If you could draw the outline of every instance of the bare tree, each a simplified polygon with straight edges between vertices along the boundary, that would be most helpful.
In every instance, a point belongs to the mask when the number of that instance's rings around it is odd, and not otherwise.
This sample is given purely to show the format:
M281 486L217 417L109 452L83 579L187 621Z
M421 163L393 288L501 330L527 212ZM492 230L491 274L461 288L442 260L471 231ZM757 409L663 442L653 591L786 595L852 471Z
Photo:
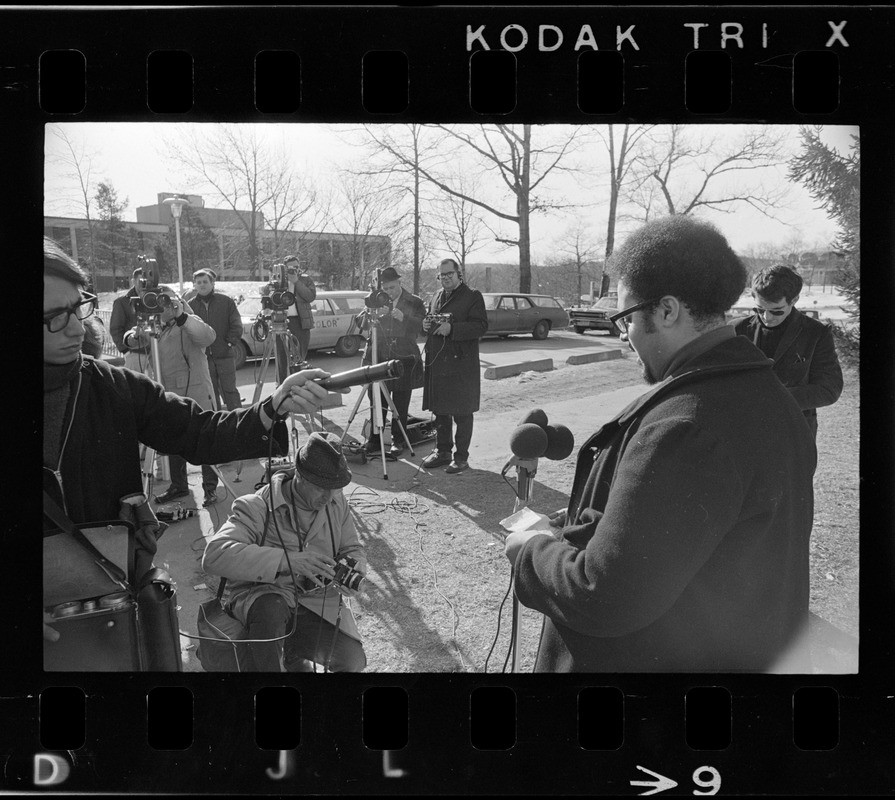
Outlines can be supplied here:
M423 169L432 170L443 157L444 134L438 135L431 127L416 123L395 125L366 125L363 129L364 139L362 143L367 147L369 154L369 165L358 170L358 174L379 176L384 179L384 187L393 191L400 201L408 198L411 204L413 292L419 294L423 244L423 205L427 201Z
M127 231L122 220L122 215L128 204L128 199L119 200L117 192L109 180L98 184L94 197L97 207L98 216L103 224L98 232L97 243L103 255L103 260L108 263L111 269L113 287L115 286L119 261L123 264L126 257L123 252L127 245Z
M619 214L619 204L625 187L631 178L633 169L639 162L638 151L644 137L654 126L650 125L631 125L615 126L611 124L597 130L597 135L604 143L609 160L610 194L607 221L605 256L601 273L600 297L608 292L610 278L606 270L606 264L614 249L616 227Z
M728 213L745 204L772 218L785 201L789 189L782 182L773 188L762 182L761 170L785 164L784 134L768 126L746 126L738 138L723 137L700 128L676 124L654 127L650 134L652 146L644 151L639 176L639 184L652 181L658 185L662 210L668 214L691 214L703 209ZM647 215L654 213L655 207L645 208ZM748 180L743 174L750 173Z
M481 195L482 188L480 179L474 175L465 175L459 171L450 183L459 191L459 195L444 193L433 205L432 221L427 225L436 241L444 245L464 270L469 256L484 245L485 227L481 219L478 208L468 197Z
M588 267L594 265L599 249L599 245L595 240L591 231L582 219L578 218L564 233L561 238L557 241L554 249L557 256L549 260L556 266L568 266L574 275L575 295L575 304L579 304L583 291L582 281L586 278L589 282L593 276ZM608 291L608 275L605 287Z
M76 191L78 204L83 210L87 226L90 257L91 278L93 286L97 287L96 262L96 244L94 238L94 224L91 213L91 205L94 193L91 177L93 162L93 154L87 151L84 146L77 147L62 127L51 125L48 132L56 141L57 146L53 148L49 157L50 163L60 166L64 171L62 176L72 181L77 187Z
M517 236L511 239L495 234L495 241L518 247L520 275L519 279L520 291L529 293L531 286L531 253L530 218L533 213L562 208L567 205L555 200L549 200L540 192L547 177L570 168L565 162L568 155L574 151L581 136L581 128L575 128L555 142L547 142L538 146L532 145L532 124L512 125L498 124L481 126L473 131L467 126L435 126L462 146L463 152L474 157L481 167L473 167L496 177L508 192L513 206L512 210L507 210L484 198L466 194L451 184L450 178L437 170L420 164L419 171L423 177L448 194L465 200L487 211L499 219L517 226ZM404 155L405 167L411 163Z

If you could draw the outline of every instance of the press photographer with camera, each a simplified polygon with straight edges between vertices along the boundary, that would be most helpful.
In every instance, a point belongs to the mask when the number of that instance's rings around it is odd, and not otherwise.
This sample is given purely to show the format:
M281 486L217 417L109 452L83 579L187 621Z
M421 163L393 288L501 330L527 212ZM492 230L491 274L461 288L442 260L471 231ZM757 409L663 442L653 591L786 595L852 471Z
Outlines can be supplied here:
M194 314L188 313L189 306L169 287L161 287L158 291L168 299L159 315L158 343L160 374L159 379L167 391L194 400L202 409L214 411L217 406L205 351L215 340L216 335L214 329ZM154 498L157 503L166 503L189 494L186 459L173 453L169 458L171 482L167 490ZM203 463L202 468L204 500L202 504L206 507L216 502L217 474L211 466ZM125 335L125 341L130 337L146 337L148 347L148 333L144 330L136 328Z
M367 306L361 315L361 325L369 332L372 325L378 324L377 353L373 353L372 338L370 334L362 360L363 364L399 359L404 367L402 376L386 383L399 417L391 422L392 444L387 454L397 458L404 450L402 427L406 431L412 391L423 386L423 364L417 341L426 311L423 301L402 287L399 274L392 266L379 271L377 278L378 286L367 299ZM367 444L367 450L372 453L380 452L380 437L373 433ZM384 428L389 409L383 396L382 403L382 422Z
M353 615L342 599L356 596L356 590L367 571L366 558L342 490L352 479L338 437L331 433L312 432L297 454L294 475L289 471L276 472L267 486L234 501L230 518L207 543L201 565L206 572L228 578L230 613L246 627L249 640L280 640L248 643L251 660L247 670L264 672L309 671L308 660L333 671L359 672L366 666L366 659Z
M131 339L127 344L124 339L126 333L132 330L138 323L136 312L134 308L134 301L139 298L141 283L143 279L143 269L141 265L133 270L131 288L125 293L114 299L109 325L109 332L117 348L124 356L124 366L132 370L152 376L152 361L148 342L141 343Z
M313 311L311 304L316 298L316 289L313 279L301 270L299 259L295 256L287 256L283 262L286 268L287 287L294 297L294 302L287 308L287 324L289 332L296 338L299 348L299 362L304 363L307 358L311 331L314 325L313 320ZM278 358L284 357L279 340L277 354Z
M140 443L161 452L180 455L192 462L213 464L234 460L288 452L288 433L282 419L289 413L313 413L326 399L328 391L313 380L329 376L322 369L299 372L278 386L270 397L252 407L230 412L203 411L194 401L164 391L164 387L143 375L81 354L85 331L83 322L96 308L97 297L83 293L88 277L54 241L44 237L44 337L43 481L45 491L75 525L134 516L132 502L146 506L140 457ZM156 548L157 524L137 525L133 571L137 581L149 571ZM59 633L44 625L45 639L56 640ZM44 531L57 527L45 516Z
M473 430L473 414L480 408L481 376L479 356L479 340L487 333L488 321L482 293L465 285L458 263L449 257L439 262L438 271L441 288L432 298L428 314L422 325L426 333L423 408L435 414L437 432L436 449L421 462L423 466L430 469L447 464L446 474L455 474L468 469L468 459Z

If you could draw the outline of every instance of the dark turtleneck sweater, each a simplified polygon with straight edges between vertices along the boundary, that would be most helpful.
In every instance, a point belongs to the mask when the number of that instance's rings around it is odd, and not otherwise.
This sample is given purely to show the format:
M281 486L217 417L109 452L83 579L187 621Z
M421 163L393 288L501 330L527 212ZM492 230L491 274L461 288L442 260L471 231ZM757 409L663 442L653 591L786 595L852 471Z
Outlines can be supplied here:
M61 446L62 430L71 394L71 385L81 366L81 358L80 354L70 363L59 365L44 363L44 393L43 464L53 470L57 469Z

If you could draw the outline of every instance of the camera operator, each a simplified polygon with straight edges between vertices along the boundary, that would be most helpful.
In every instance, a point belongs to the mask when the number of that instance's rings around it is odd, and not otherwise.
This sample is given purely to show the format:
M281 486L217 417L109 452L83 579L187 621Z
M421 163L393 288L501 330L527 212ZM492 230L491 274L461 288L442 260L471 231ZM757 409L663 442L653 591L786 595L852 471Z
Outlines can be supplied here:
M409 407L413 390L423 386L423 372L422 359L417 341L426 311L422 299L402 288L400 280L401 276L393 267L382 269L379 278L381 289L388 297L389 302L380 308L366 308L362 314L366 319L362 324L369 326L378 320L377 353L372 353L372 335L368 340L362 363L369 364L396 359L402 362L404 369L402 376L388 382L387 386L399 416L391 421L392 444L388 452L392 456L396 457L403 453L404 444L401 426L406 432ZM369 452L378 452L381 446L379 437L374 433L366 445ZM382 423L384 428L389 410L383 395L382 402Z
M746 270L721 233L710 224L677 214L645 224L614 252L608 267L618 276L618 312L609 318L618 323L641 362L645 381L654 386L603 426L580 447L568 510L557 518L558 532L520 531L506 537L506 555L516 570L515 591L521 603L546 615L534 670L560 672L811 672L804 641L809 609L809 544L813 513L813 478L818 454L797 402L774 374L772 361L725 322L725 314L746 286Z
M160 287L158 291L170 298L170 303L160 312L161 327L158 340L159 359L161 372L160 381L168 392L194 400L203 410L217 410L205 349L215 340L216 334L212 327L195 315L187 313L189 306L168 287ZM186 460L179 455L173 453L169 458L171 482L167 490L154 498L157 503L166 503L189 494ZM217 474L211 466L202 464L204 503L206 507L216 502ZM138 336L137 330L129 332L128 336Z
M234 460L288 452L288 434L282 419L289 413L313 413L326 399L328 391L313 381L329 375L320 369L297 373L278 386L267 400L245 409L229 412L203 411L194 401L165 392L164 387L143 375L81 354L85 331L83 322L95 311L97 297L83 293L88 277L56 243L44 236L44 337L43 481L45 489L75 525L132 516L128 500L144 501L140 443L159 451L183 456L194 463L221 463ZM137 527L134 571L137 581L149 569L156 549L155 526ZM44 636L54 641L59 634L45 624ZM44 515L45 531L57 527Z
M437 273L443 287L431 299L429 314L450 314L452 321L435 324L427 316L422 324L427 336L425 347L425 374L423 408L435 414L437 434L436 449L421 462L423 466L429 469L448 464L446 473L455 474L468 469L468 458L473 429L473 413L479 409L481 381L479 357L479 341L487 332L488 320L482 293L464 284L459 266L455 260L448 258L440 262ZM456 440L452 432L456 424Z
M216 272L207 268L196 271L193 275L193 284L197 294L188 302L193 313L213 329L217 337L206 350L208 365L216 403L219 409L223 403L230 411L242 406L242 401L236 385L235 348L241 348L243 330L241 318L235 302L228 296L215 291Z
M287 309L287 326L289 331L297 340L299 347L299 363L304 364L307 358L311 330L314 325L311 303L316 299L316 288L312 278L300 270L298 257L289 256L284 259L286 269L288 288L294 295L296 301ZM280 339L277 339L277 356L279 363L287 364L287 358Z
M357 592L334 581L336 562L347 555L356 561L353 567L362 577L367 572L366 559L342 488L352 480L338 437L330 433L313 432L297 453L294 477L286 470L274 474L269 485L234 501L230 518L207 543L202 562L203 570L230 579L229 611L247 628L249 639L278 639L291 630L295 618L295 632L285 640L248 643L254 672L309 671L305 659L326 666L332 671L362 672L367 662L352 611L344 605L340 596L354 597Z
M142 267L137 267L132 274L132 282L131 287L126 293L114 299L109 326L109 332L117 348L124 356L124 366L129 369L146 374L152 377L152 360L148 340L141 342L134 340L125 341L125 334L133 329L137 325L138 321L134 305L134 300L139 297L139 285L144 272Z

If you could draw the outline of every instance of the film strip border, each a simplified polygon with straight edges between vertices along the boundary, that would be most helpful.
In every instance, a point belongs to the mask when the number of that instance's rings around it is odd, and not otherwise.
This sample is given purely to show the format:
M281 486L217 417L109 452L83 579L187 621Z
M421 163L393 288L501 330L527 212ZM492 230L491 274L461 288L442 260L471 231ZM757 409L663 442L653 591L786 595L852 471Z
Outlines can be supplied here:
M54 120L95 118L329 120L469 119L519 117L534 121L598 121L607 116L714 118L829 122L858 113L875 91L884 91L889 65L875 49L881 15L867 8L759 8L748 7L556 8L518 7L403 9L386 8L300 9L199 9L68 12L71 25L43 26L25 12L6 12L12 26L24 31L10 46L24 57L6 76L6 87L39 85L39 109ZM91 24L109 35L90 35Z
M675 678L663 681L666 692L627 690L602 679L552 682L550 690L495 680L457 691L450 678L418 677L410 689L383 675L378 687L351 678L323 691L319 683L288 686L200 682L189 688L172 685L120 693L105 689L85 694L75 687L50 687L26 702L34 707L16 731L3 732L4 777L7 789L49 788L81 792L123 785L131 792L199 791L264 794L296 791L328 794L349 792L410 794L435 792L542 793L646 794L675 788L689 794L799 794L811 788L844 795L881 789L892 776L891 750L873 742L892 741L892 714L883 697L857 699L852 692L798 679L780 679L769 693L734 679L723 685L703 685Z

